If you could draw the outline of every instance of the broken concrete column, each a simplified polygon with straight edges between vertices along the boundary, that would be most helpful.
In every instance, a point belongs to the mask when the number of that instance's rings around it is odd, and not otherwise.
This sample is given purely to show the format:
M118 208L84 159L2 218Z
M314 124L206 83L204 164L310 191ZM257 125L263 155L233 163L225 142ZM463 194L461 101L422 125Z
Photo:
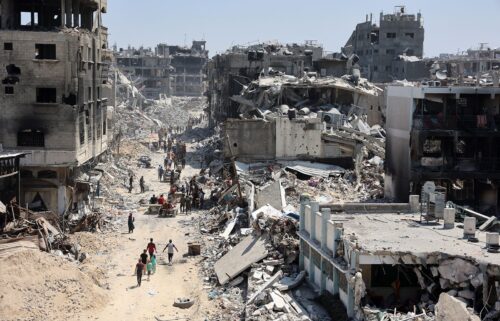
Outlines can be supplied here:
M444 229L453 229L454 227L456 211L454 208L446 208L445 207L443 217L444 215Z
M418 195L409 195L409 203L411 212L413 212L414 213L419 211L420 209L420 196Z
M476 218L474 217L465 217L464 222L464 238L466 238L475 237L476 227Z

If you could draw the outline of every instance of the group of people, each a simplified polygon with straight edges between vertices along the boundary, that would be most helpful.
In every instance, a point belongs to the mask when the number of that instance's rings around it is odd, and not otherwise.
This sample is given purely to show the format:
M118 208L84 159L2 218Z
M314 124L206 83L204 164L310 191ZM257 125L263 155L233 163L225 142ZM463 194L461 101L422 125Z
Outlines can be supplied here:
M156 273L157 257L157 251L155 243L153 242L153 238L150 238L150 242L148 243L146 247L141 254L135 267L134 271L137 278L137 286L140 287L142 282L142 276L147 273L147 280L149 281L151 275ZM168 258L168 264L171 265L173 260L174 250L178 252L178 250L174 243L170 240L169 240L162 252L166 252L164 251L167 250Z
M140 193L144 193L145 191L145 181L144 176L141 176L139 181ZM133 173L132 175L131 173L129 176L129 186L128 190L130 194L131 193L133 189L134 177Z

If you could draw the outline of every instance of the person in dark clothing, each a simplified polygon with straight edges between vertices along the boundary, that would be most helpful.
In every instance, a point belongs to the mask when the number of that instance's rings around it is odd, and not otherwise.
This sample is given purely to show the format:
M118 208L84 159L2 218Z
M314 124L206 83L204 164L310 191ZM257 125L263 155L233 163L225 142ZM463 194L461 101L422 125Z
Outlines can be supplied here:
M158 199L157 198L153 193L153 196L151 197L149 202L151 203L149 204L157 204Z
M147 264L148 254L147 255L147 251L148 250L144 249L142 254L140 256L141 260L143 264Z
M175 172L173 169L170 174L170 182L172 186L175 182Z
M132 213L130 213L128 217L128 223L129 233L133 233L134 228L135 228L134 224L135 218L134 218Z
M141 193L144 193L145 191L145 183L144 178L145 177L141 176L140 181L139 181Z
M145 265L142 261L142 259L139 259L138 262L135 267L135 273L137 277L137 286L139 287L141 286L142 276L145 271Z
M130 175L129 180L129 193L131 193L133 188L133 175Z

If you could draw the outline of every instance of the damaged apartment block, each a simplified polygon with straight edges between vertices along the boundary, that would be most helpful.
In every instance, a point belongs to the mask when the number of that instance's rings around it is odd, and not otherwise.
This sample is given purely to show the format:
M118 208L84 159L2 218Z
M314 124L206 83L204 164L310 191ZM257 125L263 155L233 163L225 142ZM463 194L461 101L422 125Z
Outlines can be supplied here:
M107 47L107 29L102 26L101 15L106 12L107 0L53 0L39 1L17 0L3 0L1 4L0 54L2 87L2 103L0 107L0 145L5 151L27 154L21 161L21 194L19 202L33 210L48 210L61 214L65 211L73 193L67 186L73 185L80 167L97 157L107 149L108 140L107 109L112 88L108 81L108 69L112 56Z
M438 87L409 87L389 86L387 92L387 137L386 180L385 184L386 196L407 202L409 194L419 194L425 181L432 181L445 189L448 200L460 205L468 206L482 213L494 216L500 214L500 156L498 147L500 143L500 87L472 87L460 86Z

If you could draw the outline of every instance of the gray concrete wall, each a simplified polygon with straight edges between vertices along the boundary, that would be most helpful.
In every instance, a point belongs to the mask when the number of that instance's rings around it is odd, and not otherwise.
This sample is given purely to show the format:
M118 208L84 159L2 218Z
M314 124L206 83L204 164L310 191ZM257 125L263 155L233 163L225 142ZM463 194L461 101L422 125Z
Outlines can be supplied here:
M228 138L224 137L224 153L225 157L235 156L239 159L267 160L275 158L276 148L276 124L273 122L269 122L261 120L238 120L230 119L225 122L224 127L225 133Z
M291 121L287 118L281 117L276 119L276 158L280 159L317 158L321 156L321 134L322 128L321 119L317 118L311 119L296 119Z
M404 202L408 201L409 191L411 162L410 153L410 139L412 123L412 117L414 109L414 97L419 88L389 86L387 89L387 116L386 127L387 135L386 144L385 175L385 197L392 198Z

